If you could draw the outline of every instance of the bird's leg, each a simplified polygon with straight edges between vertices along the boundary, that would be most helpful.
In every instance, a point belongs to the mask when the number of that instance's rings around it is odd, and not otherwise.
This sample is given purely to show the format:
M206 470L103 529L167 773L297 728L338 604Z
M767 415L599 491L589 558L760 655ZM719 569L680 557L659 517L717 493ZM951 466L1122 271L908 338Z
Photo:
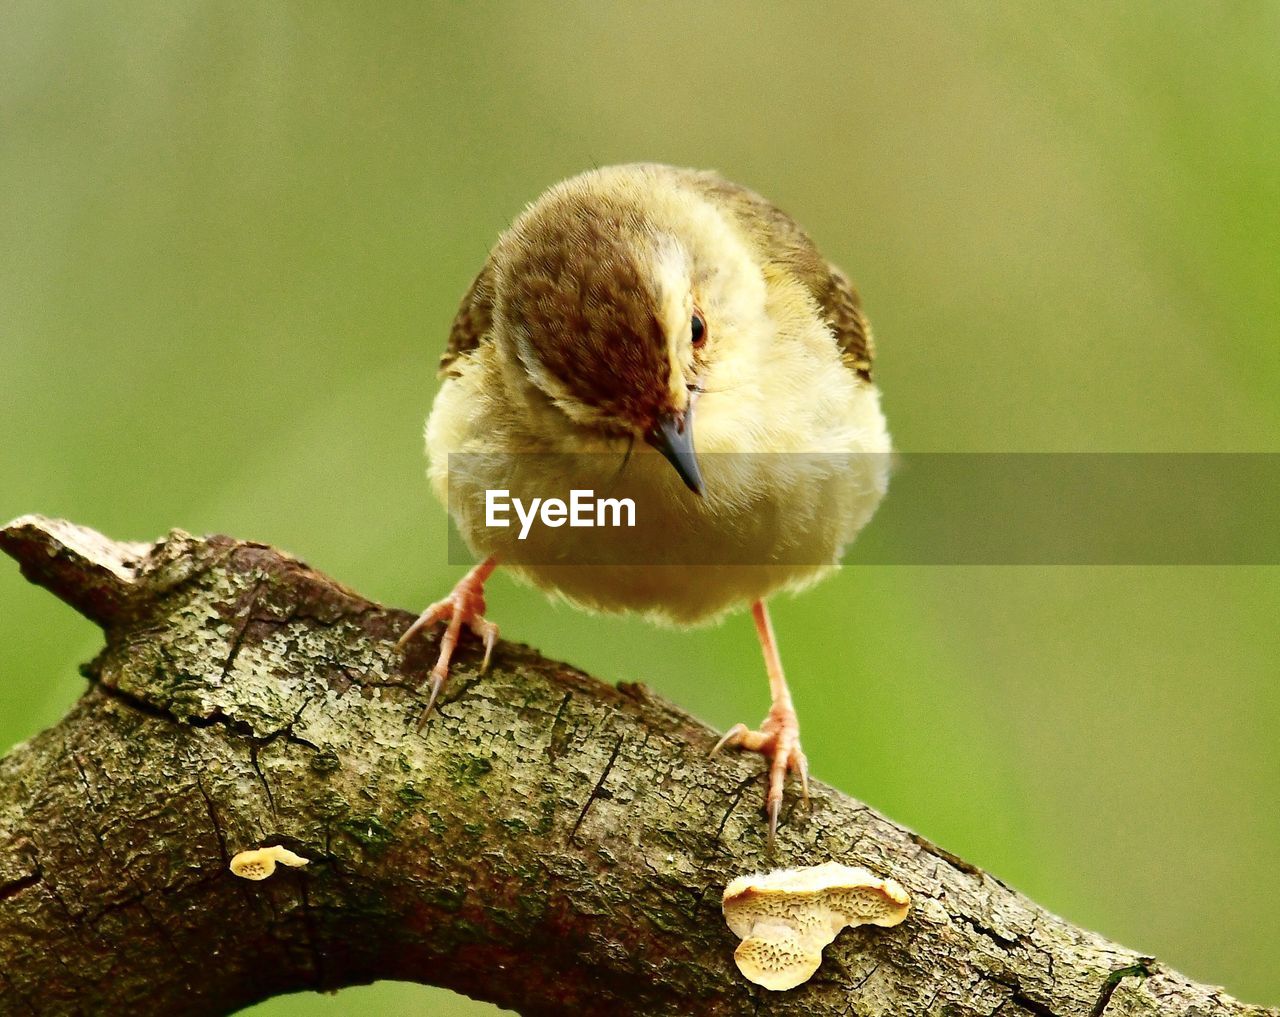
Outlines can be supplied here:
M421 630L447 618L448 623L441 638L439 656L430 674L430 698L418 722L419 730L424 725L448 677L451 658L456 647L462 626L466 625L485 644L481 671L487 670L493 648L498 637L498 626L482 617L485 610L484 585L497 566L497 558L491 556L475 566L460 580L446 598L429 606L405 632L398 641L398 646L403 647Z
M752 611L758 635L761 643L771 690L772 706L759 731L751 730L744 724L737 724L724 735L712 750L712 756L725 747L737 747L761 753L769 760L768 783L766 799L769 847L773 847L787 772L792 769L799 775L805 803L809 802L807 761L800 745L798 720L786 681L766 605L762 599L754 603Z

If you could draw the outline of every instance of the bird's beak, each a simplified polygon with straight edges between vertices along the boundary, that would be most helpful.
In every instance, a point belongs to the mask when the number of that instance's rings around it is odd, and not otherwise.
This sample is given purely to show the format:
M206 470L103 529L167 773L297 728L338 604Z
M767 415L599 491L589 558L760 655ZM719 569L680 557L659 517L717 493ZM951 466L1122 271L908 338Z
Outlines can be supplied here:
M692 414L692 403L682 412L672 412L659 417L645 435L645 440L669 461L688 488L700 497L703 493L703 483L693 445Z

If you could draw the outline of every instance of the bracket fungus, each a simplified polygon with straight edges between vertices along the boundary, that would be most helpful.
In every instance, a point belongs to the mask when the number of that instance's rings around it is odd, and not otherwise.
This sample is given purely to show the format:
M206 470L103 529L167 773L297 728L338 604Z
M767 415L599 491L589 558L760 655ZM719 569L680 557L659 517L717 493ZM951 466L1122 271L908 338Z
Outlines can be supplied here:
M775 870L771 873L737 877L724 890L722 909L730 929L742 940L734 954L739 971L749 980L771 990L784 990L796 987L809 979L821 963L822 951L844 927L869 924L887 927L899 924L907 914L910 899L901 885L892 879L881 879L865 869L830 862L805 868Z
M300 867L309 864L309 860L279 845L238 852L231 860L229 867L233 874L242 878L257 881L266 879L274 873L277 864L293 867Z

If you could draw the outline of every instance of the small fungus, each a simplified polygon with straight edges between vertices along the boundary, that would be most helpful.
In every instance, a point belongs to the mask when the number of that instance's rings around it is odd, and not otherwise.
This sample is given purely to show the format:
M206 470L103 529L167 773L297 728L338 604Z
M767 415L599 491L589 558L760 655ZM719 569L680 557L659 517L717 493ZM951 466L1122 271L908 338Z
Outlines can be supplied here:
M902 886L892 879L882 879L863 868L830 863L799 869L779 869L766 874L737 877L725 888L722 910L730 929L742 940L734 954L739 971L749 980L771 990L788 990L808 980L821 964L822 951L844 927L869 924L887 927L899 924L907 914L910 899Z
M308 864L309 860L298 855L279 845L239 852L230 860L230 870L235 876L256 881L266 879L274 873L277 864L293 867L300 867Z

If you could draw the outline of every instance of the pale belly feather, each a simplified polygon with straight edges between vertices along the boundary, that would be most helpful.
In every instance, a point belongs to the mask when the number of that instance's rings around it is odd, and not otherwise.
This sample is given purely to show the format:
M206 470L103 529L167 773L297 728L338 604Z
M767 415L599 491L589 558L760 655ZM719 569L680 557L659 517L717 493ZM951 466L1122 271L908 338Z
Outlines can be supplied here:
M888 441L876 402L867 427L843 429L850 437L826 453L714 453L700 456L707 491L701 499L685 488L670 466L653 450L637 446L622 472L622 453L555 455L491 452L502 445L490 418L483 436L473 429L467 437L429 432L432 481L476 558L497 555L507 570L526 582L592 611L638 613L656 621L685 625L714 621L725 613L776 592L803 588L831 572L844 550L871 517L887 489ZM594 491L597 496L635 501L635 527L553 528L533 525L521 541L518 524L502 528L486 526L485 491L504 489L527 505L535 498L567 498L571 489ZM449 457L442 448L486 450Z

